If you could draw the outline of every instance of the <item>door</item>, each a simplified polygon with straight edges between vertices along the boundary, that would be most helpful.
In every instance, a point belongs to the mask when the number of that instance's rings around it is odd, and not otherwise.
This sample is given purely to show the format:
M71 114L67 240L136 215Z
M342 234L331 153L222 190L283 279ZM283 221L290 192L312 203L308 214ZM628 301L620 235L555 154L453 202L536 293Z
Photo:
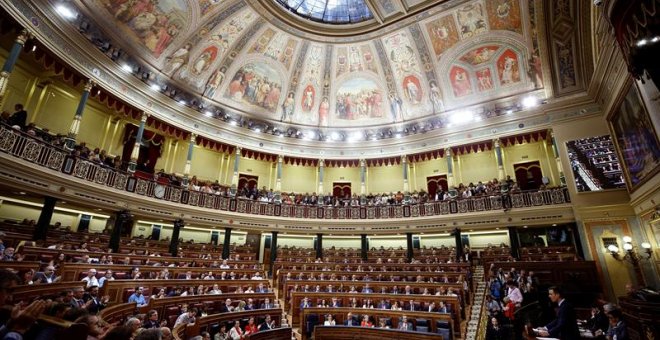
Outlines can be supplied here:
M530 162L514 164L514 169L515 173L516 181L518 185L521 190L535 190L539 188L542 184L542 180L543 176L539 161Z
M160 240L161 225L153 225L152 227L151 240Z
M351 195L351 183L339 182L334 182L333 185L333 196L343 198L352 196Z
M438 175L436 176L431 176L427 177L427 191L430 198L434 197L436 193L440 190L447 191L448 189L447 175Z

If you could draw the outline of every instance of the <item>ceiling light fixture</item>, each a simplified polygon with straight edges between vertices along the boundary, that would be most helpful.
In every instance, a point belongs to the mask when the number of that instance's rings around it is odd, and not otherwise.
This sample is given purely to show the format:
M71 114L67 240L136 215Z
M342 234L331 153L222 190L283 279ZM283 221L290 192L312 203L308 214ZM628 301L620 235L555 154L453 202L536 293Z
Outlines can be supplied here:
M123 64L121 67L123 71L130 73L132 73L133 69L130 65L126 64Z
M466 111L462 111L455 113L451 116L450 116L449 120L451 124L459 125L471 122L474 120L474 115L472 112Z
M523 99L522 104L524 108L529 108L536 107L539 103L539 99L533 96L528 96Z
M68 7L62 4L56 6L56 12L66 19L75 19L78 15L72 10Z
M150 87L153 91L159 91L161 90L161 86L157 84L151 84Z
M210 117L214 116L213 115L213 113L209 111L205 111L205 116Z

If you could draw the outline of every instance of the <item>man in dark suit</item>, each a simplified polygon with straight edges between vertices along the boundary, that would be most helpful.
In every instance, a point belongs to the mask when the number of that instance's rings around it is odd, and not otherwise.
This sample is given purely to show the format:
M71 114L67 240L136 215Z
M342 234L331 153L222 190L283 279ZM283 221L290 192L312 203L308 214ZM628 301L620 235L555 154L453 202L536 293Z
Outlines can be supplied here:
M18 126L24 131L26 126L27 120L27 113L24 109L23 105L21 104L16 104L15 107L15 112L10 116L9 121L9 125L14 126Z
M346 321L344 323L345 326L359 326L359 325L353 318L352 312L351 314L350 311L347 315Z
M538 332L539 335L545 337L551 337L563 339L580 339L580 334L577 323L577 318L574 310L571 304L567 302L563 296L563 293L559 287L554 286L549 288L549 298L554 303L558 303L559 309L558 308L557 318L551 322L543 329Z
M34 283L53 283L59 281L59 278L56 276L54 267L49 265L45 268L43 272L37 272L32 279Z

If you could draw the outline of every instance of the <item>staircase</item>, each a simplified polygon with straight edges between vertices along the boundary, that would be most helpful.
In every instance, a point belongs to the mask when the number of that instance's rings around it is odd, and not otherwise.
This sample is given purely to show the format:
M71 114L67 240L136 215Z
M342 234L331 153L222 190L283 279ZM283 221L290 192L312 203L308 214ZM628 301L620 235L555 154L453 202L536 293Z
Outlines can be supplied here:
M487 319L484 315L485 308L483 308L487 284L484 279L484 270L483 266L476 266L474 272L473 281L477 283L474 295L474 300L471 306L465 339L468 340L476 340L477 338L478 331L483 320L481 319ZM480 338L483 338L484 334L482 334Z

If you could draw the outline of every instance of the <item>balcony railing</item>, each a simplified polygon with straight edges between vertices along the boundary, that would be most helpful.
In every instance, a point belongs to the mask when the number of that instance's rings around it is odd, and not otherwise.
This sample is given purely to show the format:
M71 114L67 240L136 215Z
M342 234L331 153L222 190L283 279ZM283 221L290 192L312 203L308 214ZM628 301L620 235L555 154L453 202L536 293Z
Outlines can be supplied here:
M126 172L107 167L84 159L72 156L69 152L26 134L0 125L0 151L47 168L87 181L95 185L108 187L157 200L163 200L197 207L245 214L305 219L343 219L347 220L409 218L503 210L503 195L480 196L471 198L402 205L341 207L280 204L269 203L186 190L182 187L160 184L154 181L136 177ZM508 195L511 199L511 209L554 205L570 203L570 198L566 187L546 190L514 193ZM165 186L164 195L158 199L155 192L157 186Z

